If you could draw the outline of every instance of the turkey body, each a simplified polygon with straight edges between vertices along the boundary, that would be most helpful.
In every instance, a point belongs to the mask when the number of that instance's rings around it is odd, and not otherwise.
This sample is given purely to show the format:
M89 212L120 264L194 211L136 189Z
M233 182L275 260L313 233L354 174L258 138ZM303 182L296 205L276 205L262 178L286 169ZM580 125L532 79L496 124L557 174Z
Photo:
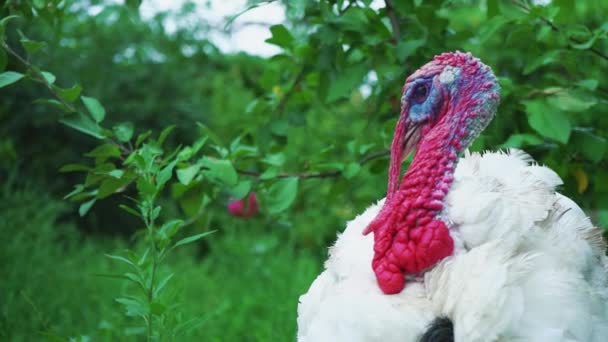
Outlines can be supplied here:
M608 286L605 247L599 231L574 202L556 192L555 188L562 182L551 169L537 165L523 152L513 150L505 153L466 154L458 163L454 175L454 181L446 198L444 208L438 217L448 226L455 245L454 254L421 274L408 276L408 285L398 294L386 295L380 290L370 265L373 257L373 236L361 234L382 208L383 199L350 222L331 248L324 270L312 284L308 292L300 297L298 309L298 342L347 341L419 341L435 318L448 317L453 323L453 340L462 341L608 341Z

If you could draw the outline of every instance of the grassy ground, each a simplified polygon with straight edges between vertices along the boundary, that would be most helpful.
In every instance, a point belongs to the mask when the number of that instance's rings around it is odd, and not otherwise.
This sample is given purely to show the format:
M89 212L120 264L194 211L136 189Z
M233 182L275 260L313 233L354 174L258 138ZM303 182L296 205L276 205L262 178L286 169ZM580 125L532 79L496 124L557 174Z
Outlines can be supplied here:
M73 223L62 219L67 209L62 201L40 194L34 189L15 191L5 189L0 197L0 266L3 270L0 285L0 341L27 341L42 340L46 333L64 338L85 336L94 341L123 341L142 340L138 335L129 335L134 321L124 316L119 305L113 299L120 296L126 289L122 282L96 276L96 274L116 272L117 265L104 257L103 253L114 252L126 246L127 240L79 233ZM321 259L295 248L281 239L281 235L269 231L263 227L249 227L244 223L208 238L204 243L184 250L170 257L168 265L176 275L172 283L175 300L181 304L174 309L185 317L203 317L205 322L177 340L190 341L285 341L294 340L298 296L307 288L319 270Z

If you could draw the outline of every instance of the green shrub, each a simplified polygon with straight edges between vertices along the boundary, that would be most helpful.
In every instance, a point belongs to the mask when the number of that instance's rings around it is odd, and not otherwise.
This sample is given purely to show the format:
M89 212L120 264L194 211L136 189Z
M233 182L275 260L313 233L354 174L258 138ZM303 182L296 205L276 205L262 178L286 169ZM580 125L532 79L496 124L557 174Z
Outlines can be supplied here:
M120 291L120 284L96 277L96 273L109 272L114 266L100 255L100 250L115 249L121 244L106 238L91 239L80 234L73 223L62 220L68 208L63 201L53 198L33 185L19 189L4 185L0 195L0 263L2 270L0 313L0 339L8 341L30 341L41 340L43 332L63 336L76 336L92 334L110 339L114 336L112 327L120 321L120 315L113 307L112 294Z

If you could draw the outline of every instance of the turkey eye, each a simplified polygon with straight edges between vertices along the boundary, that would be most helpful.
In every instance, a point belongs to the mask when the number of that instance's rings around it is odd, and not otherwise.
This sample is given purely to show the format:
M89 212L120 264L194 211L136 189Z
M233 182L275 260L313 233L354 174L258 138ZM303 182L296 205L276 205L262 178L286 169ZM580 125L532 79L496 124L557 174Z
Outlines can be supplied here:
M421 83L416 85L414 89L412 91L411 96L414 101L418 103L424 102L426 99L428 95L428 87L425 83Z

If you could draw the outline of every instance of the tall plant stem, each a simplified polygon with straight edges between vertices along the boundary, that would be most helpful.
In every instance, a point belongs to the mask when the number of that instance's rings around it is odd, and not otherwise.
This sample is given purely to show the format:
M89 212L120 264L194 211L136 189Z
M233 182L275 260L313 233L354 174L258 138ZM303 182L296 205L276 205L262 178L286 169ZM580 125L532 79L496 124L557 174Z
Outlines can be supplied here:
M153 320L152 305L154 298L154 288L156 272L158 264L156 245L153 240L152 257L152 271L150 279L150 282L147 295L148 303L148 309L147 332L148 336L147 337L147 341L150 342L152 341L153 329Z

